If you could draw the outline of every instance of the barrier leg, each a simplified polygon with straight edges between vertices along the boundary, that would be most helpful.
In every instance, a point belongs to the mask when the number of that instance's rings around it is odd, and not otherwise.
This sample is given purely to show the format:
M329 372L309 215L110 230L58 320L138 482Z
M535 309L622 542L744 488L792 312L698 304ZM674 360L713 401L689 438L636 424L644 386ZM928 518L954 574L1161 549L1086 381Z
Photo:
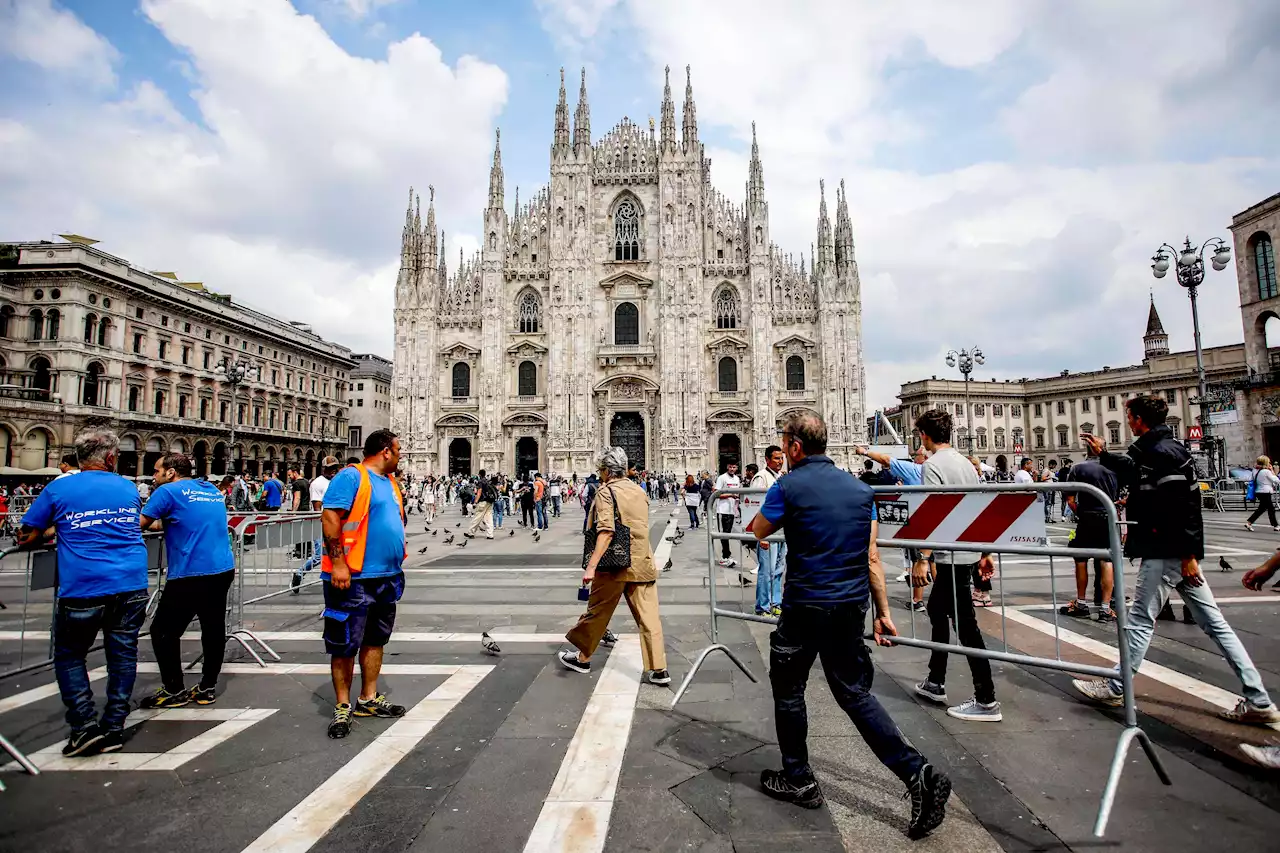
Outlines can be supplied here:
M233 634L245 635L276 661L279 662L282 658L268 644L253 632L246 628L240 626Z
M30 775L40 775L40 771L38 767L31 762L22 751L15 746L6 738L0 734L0 748L2 748Z
M239 633L233 633L228 635L228 639L234 640L241 645L241 647L251 655L261 668L267 668L267 664L263 660L251 646L248 641L239 635Z
M680 700L707 657L713 652L718 651L722 652L749 678L752 683L758 683L758 679L742 661L725 645L716 643L708 647L701 652L675 694L669 708L673 709Z
M1173 784L1147 735L1140 727L1126 727L1119 737L1102 797L1094 828L1094 837L1102 837L1107 826L1125 761L1131 742L1136 738L1143 748L1161 782L1166 785Z

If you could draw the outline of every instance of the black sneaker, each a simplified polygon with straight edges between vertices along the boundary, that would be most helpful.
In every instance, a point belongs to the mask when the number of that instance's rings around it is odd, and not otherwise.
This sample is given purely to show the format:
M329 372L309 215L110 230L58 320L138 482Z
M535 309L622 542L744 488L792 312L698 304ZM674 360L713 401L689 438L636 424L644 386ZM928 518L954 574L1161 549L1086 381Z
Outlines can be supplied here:
M109 730L105 732L102 739L99 743L97 751L101 753L113 753L121 750L126 740L125 734L123 729L117 730Z
M404 716L407 711L407 707L390 703L384 694L378 693L370 700L357 699L353 712L356 717L396 718Z
M1059 615L1071 616L1077 618L1088 619L1092 616L1088 605L1077 600L1072 600L1070 603L1059 608Z
M67 743L62 750L62 755L69 757L78 757L96 754L105 736L103 731L95 724L87 728L72 733Z
M667 669L655 670L649 673L648 681L652 684L660 686L668 686L671 682L671 678Z
M579 661L577 649L562 650L556 657L562 666L573 671L586 674L591 671L591 663Z
M618 641L617 636L610 630L606 629L604 634L600 641L601 645L611 648L615 646Z
M293 574L291 581L291 586L292 594L297 595L301 593L299 588L303 577L299 574Z
M760 779L762 791L768 796L806 808L813 809L821 807L824 803L824 798L816 779L812 779L802 784L796 784L786 779L781 771L768 769L762 771Z
M161 686L155 693L140 700L139 707L145 709L161 709L182 707L190 703L191 699L190 693L186 689L172 692Z
M199 705L210 705L216 703L216 687L205 687L197 686L190 690L190 698Z
M951 782L946 775L934 769L931 765L925 764L908 785L907 797L911 799L911 817L907 835L911 839L916 840L924 837L943 822L945 815L945 806L951 790Z
M331 739L343 739L351 732L352 705L346 703L335 705L333 717L326 732Z
M1104 608L1099 610L1099 614L1097 620L1100 623L1114 623L1116 620L1115 612L1110 608Z

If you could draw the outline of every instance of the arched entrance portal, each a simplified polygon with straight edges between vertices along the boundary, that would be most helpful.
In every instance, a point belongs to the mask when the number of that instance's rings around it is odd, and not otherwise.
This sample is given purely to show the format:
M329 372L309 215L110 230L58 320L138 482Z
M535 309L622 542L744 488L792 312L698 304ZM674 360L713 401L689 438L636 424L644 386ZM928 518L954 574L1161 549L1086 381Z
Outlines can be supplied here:
M720 436L718 444L718 471L723 474L729 464L741 465L741 438L735 433L725 433Z
M530 437L522 437L516 441L516 476L523 480L529 472L539 470L539 451L537 439Z
M622 448L626 453L629 466L638 469L646 468L645 445L645 428L642 416L637 412L618 412L613 415L610 428L610 444Z
M448 472L449 476L462 475L468 475L472 474L471 455L471 442L465 438L454 438L449 445L449 451Z

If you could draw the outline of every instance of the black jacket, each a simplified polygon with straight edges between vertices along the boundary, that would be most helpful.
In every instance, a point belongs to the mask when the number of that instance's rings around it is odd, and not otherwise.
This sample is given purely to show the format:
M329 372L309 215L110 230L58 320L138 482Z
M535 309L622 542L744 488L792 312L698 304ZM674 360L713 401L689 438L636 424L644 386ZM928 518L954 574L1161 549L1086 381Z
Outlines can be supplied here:
M1125 549L1126 556L1160 558L1205 557L1200 490L1194 463L1184 446L1174 439L1168 426L1161 425L1138 437L1124 455L1104 451L1099 461L1116 474L1122 487L1127 486L1130 490L1126 508L1130 524Z

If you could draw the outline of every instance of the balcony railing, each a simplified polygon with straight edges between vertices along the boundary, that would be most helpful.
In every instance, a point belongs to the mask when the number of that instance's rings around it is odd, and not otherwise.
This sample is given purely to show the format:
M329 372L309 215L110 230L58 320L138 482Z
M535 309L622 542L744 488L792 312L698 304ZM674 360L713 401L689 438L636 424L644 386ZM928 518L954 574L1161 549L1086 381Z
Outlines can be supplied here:
M711 391L710 396L711 404L732 403L746 403L747 395L745 391Z
M478 407L478 398L473 396L469 396L463 397L456 396L443 399L442 408L473 408Z

